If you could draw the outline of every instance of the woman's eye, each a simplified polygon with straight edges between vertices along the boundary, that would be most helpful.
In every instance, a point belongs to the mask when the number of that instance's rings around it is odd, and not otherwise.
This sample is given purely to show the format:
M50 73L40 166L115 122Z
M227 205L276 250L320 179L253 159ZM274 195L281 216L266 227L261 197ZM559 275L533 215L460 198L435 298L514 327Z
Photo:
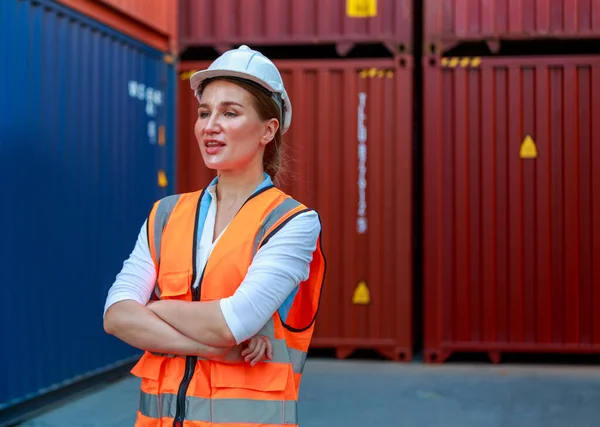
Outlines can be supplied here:
M200 118L205 118L209 117L209 113L205 111L200 111L198 114Z
M230 112L226 112L225 115L225 116L229 117L233 117L237 116L237 114L233 112L229 111Z

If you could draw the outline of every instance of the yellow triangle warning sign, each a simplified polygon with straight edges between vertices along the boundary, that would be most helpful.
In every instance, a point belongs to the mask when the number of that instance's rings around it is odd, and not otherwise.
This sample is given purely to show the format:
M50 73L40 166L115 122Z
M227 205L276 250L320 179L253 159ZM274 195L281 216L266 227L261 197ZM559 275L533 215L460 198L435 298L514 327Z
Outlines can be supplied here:
M537 152L537 148L535 143L533 139L529 134L524 139L521 145L520 152L520 157L523 159L528 159L537 158L538 153Z
M352 300L352 304L369 304L371 300L370 297L370 293L365 281L358 282L358 284L354 292Z
M158 173L158 184L159 186L164 188L165 187L168 185L168 181L165 173L163 170L159 170Z

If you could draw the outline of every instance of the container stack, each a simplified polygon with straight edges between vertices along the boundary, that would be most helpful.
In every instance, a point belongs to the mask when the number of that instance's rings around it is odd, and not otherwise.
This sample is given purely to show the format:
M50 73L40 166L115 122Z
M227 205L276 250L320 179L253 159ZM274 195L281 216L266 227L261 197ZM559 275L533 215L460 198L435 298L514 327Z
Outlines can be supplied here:
M94 381L110 379L107 374L137 358L141 353L105 333L102 326L103 306L108 288L131 251L153 201L173 192L174 100L175 65L169 54L170 31L149 26L138 14L149 9L122 11L98 1L87 1L5 0L0 2L0 26L7 42L0 44L0 84L3 90L0 99L0 179L5 184L0 218L4 231L0 241L3 271L0 316L2 326L2 373L0 377L0 425L5 425ZM171 0L155 1L166 7ZM147 15L147 21L158 22Z
M291 164L281 183L283 189L320 213L323 229L323 245L327 260L327 275L312 347L335 349L338 357L348 357L355 349L373 349L394 360L410 360L412 356L412 109L413 102L412 0L302 0L183 0L179 40L182 60L180 66L178 122L179 139L177 191L193 191L206 186L214 176L204 166L193 132L198 106L189 86L189 75L208 66L217 53L245 44L273 58L282 72L293 106L293 122L284 142ZM208 47L216 52L212 58L200 58L197 52L205 52ZM386 51L385 57L374 57L370 48ZM333 57L324 58L323 47L332 47ZM367 53L357 58L356 47Z
M498 362L503 352L600 353L600 281L600 151L596 148L600 137L600 57L592 54L600 36L600 20L590 1L510 1L469 2L450 0L425 0L424 57L424 235L425 361L442 362L454 352L488 352L491 360ZM485 55L467 54L479 42L485 42L490 52Z
M444 362L453 352L486 352L495 363L508 352L600 353L600 177L600 115L600 20L590 1L488 1L424 0L381 0L155 0L152 7L134 0L1 0L0 27L10 37L0 47L1 122L0 176L5 184L6 208L0 211L4 268L2 308L5 376L0 381L0 425L17 422L27 414L102 379L125 372L141 353L103 332L102 313L106 292L131 251L152 203L164 196L204 188L215 175L205 167L193 132L198 107L188 82L191 73L207 67L221 52L245 44L273 58L280 69L293 105L293 121L285 140L289 170L276 180L282 189L321 214L327 273L312 347L333 349L341 359L360 349L374 350L391 360L412 360L415 341L423 340L425 362ZM423 334L417 332L412 318L423 315ZM422 266L423 306L419 300Z

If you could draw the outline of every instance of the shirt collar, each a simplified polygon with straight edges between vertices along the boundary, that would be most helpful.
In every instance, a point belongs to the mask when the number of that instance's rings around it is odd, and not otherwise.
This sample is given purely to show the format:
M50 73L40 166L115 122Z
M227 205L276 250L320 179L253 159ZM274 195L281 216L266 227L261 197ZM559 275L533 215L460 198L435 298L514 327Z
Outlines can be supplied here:
M211 182L208 187L206 193L209 198L216 198L216 186L218 182L218 177L215 177ZM264 179L255 190L253 194L262 189L268 186L272 186L273 184L271 177L264 171Z

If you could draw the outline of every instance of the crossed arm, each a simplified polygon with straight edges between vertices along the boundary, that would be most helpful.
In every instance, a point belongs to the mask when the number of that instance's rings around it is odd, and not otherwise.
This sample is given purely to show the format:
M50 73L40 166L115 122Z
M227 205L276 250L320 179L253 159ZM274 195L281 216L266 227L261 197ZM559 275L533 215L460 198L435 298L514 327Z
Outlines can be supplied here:
M195 355L210 358L222 357L233 345L208 345L193 339L185 335L166 321L162 319L151 310L151 303L148 307L133 300L122 300L109 307L104 318L104 327L106 332L115 336L128 344L140 349L149 351L183 355Z
M272 346L270 341L265 337L256 336L241 344L223 344L207 345L185 335L169 324L166 319L162 319L154 312L161 301L149 303L146 307L133 300L125 300L115 304L108 309L105 318L105 330L128 344L141 349L155 352L184 355L194 355L229 363L238 363L244 361L254 365L265 358L272 358ZM163 301L169 303L178 303L164 305L168 317L175 319L175 323L179 323L187 317L181 316L171 309L176 307L194 308L191 313L200 313L200 317L208 320L212 315L214 308L196 310L196 305L205 303L177 301ZM202 327L195 330L203 331ZM206 303L214 306L216 304Z
M104 325L106 332L137 348L150 351L187 355L195 355L230 362L236 362L255 358L256 352L262 348L269 353L269 347L253 339L257 333L300 282L308 278L308 269L320 230L320 224L315 213L311 212L296 217L258 251L245 279L233 296L221 300L206 302L193 302L169 300L145 303L150 298L156 278L156 272L148 249L145 224L140 232L135 248L111 288L105 306ZM250 346L244 345L250 341Z

